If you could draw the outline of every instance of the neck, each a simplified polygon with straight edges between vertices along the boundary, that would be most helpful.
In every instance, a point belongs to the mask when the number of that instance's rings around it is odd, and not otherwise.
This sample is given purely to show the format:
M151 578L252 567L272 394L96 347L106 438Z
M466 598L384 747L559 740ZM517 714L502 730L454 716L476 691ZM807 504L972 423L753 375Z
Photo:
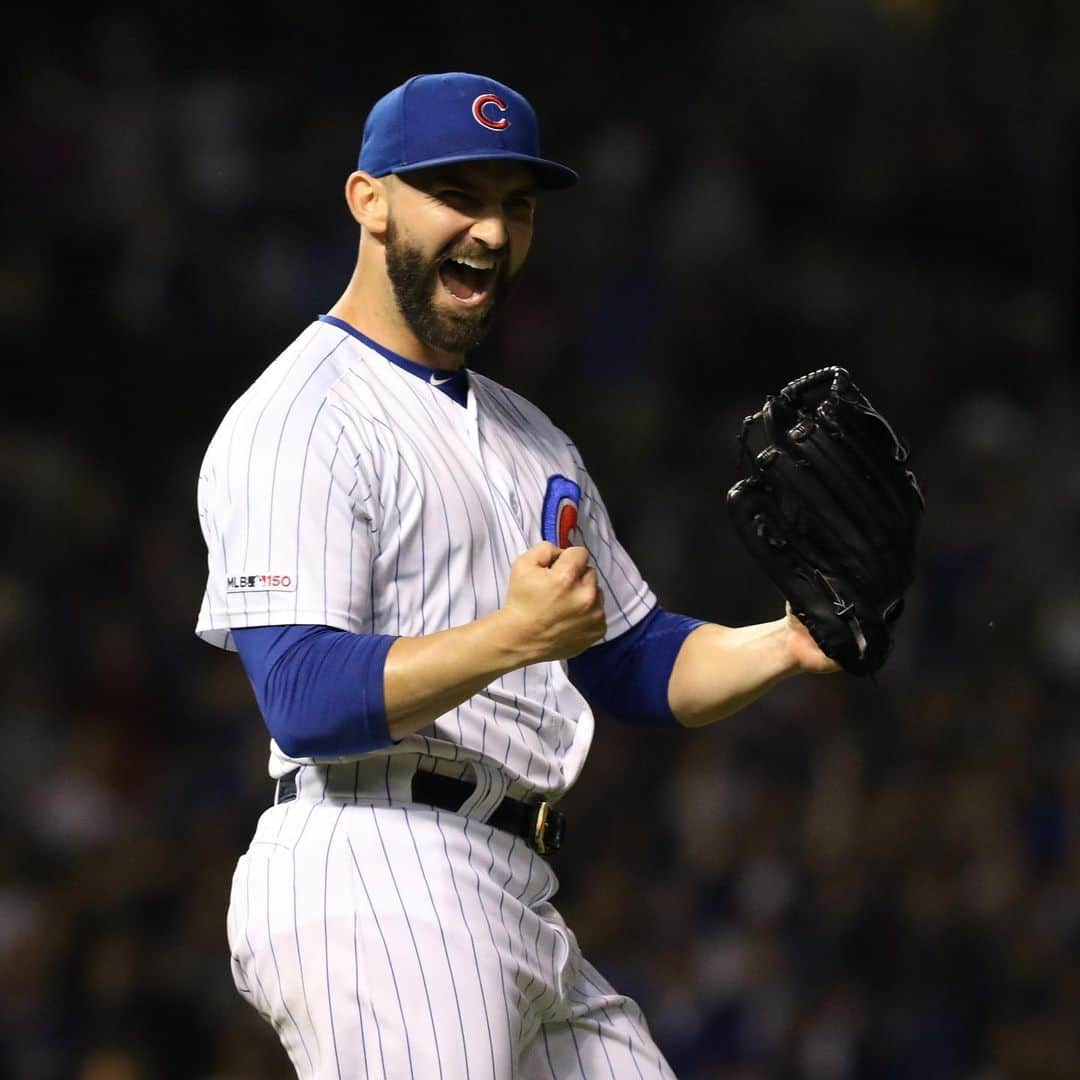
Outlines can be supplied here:
M450 353L427 345L417 337L403 317L398 307L388 278L385 273L379 274L366 264L362 252L351 278L339 300L327 312L345 321L365 335L401 356L436 370L449 371L456 370L464 365L464 354Z

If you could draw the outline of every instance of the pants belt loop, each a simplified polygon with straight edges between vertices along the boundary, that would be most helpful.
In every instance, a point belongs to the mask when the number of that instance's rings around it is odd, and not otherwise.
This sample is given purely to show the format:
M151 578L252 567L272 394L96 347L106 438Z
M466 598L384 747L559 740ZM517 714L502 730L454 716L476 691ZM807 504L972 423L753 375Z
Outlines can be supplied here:
M508 780L501 774L494 770L479 764L474 763L470 766L475 784L475 790L461 806L458 812L464 816L485 821L504 798L509 785Z

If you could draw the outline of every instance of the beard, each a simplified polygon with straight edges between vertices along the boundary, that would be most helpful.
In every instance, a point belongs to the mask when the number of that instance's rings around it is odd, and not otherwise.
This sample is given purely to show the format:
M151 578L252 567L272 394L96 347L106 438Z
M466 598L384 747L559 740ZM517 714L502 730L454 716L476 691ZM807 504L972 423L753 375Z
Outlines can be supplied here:
M509 292L511 281L506 258L499 262L489 300L478 308L455 311L440 310L435 304L435 293L440 284L438 274L441 259L452 252L453 245L449 245L434 258L428 260L418 248L408 242L390 219L385 236L385 250L387 273L399 308L408 325L419 340L428 347L451 353L462 353L478 347L490 331L496 309L504 302Z

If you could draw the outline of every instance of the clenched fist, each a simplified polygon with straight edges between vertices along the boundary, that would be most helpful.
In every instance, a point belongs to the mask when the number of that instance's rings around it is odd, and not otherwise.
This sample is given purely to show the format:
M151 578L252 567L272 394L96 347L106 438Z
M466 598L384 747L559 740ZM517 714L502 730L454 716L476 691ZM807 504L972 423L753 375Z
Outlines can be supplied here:
M574 657L601 639L606 631L603 594L599 586L596 570L588 565L588 551L583 547L560 548L548 542L541 542L522 554L512 564L507 598L500 612L512 646L522 651L529 663Z

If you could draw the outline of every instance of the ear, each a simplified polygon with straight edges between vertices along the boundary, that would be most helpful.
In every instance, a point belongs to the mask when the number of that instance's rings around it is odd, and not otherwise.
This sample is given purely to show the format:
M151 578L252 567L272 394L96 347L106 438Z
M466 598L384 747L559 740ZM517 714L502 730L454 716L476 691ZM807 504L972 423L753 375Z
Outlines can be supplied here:
M365 230L374 235L379 236L385 234L389 210L386 187L383 181L363 171L356 171L349 176L345 188L346 201L354 218Z

